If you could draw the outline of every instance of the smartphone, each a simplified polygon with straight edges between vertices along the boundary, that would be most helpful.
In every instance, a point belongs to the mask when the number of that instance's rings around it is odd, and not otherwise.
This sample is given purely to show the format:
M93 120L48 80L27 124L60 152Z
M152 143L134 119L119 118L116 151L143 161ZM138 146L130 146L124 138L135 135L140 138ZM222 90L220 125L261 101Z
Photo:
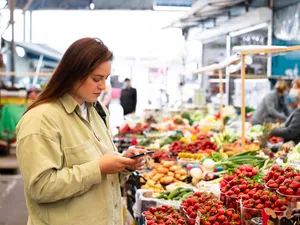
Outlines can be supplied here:
M155 152L153 151L149 151L147 152L141 153L137 155L131 156L130 158L132 159L147 155L153 154Z

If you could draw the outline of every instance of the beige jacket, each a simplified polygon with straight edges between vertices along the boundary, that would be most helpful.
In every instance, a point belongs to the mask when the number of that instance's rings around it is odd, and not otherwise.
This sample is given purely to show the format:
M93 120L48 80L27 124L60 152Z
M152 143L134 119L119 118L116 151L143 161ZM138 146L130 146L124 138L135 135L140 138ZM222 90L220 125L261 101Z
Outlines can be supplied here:
M117 151L112 139L111 132L106 126L92 105L88 106L89 123L83 118L78 104L68 93L54 103L43 104L32 109L23 116L17 127L17 156L21 172L23 176L26 201L29 213L28 225L122 225L121 201L119 176L123 182L129 174L128 172L112 175L102 175L97 160L104 154L111 151ZM107 117L107 124L110 124Z

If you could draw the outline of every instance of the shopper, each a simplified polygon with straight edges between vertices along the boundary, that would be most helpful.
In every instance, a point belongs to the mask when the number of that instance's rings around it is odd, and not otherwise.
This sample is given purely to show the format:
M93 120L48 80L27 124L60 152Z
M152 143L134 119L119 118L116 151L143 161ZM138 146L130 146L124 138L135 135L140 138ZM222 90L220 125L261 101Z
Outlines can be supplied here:
M252 125L267 123L284 122L287 118L289 114L289 111L287 106L284 100L284 95L287 90L287 86L285 81L284 80L280 80L276 83L275 88L275 90L274 90L269 93L263 98L255 112L250 121Z
M286 121L284 127L275 128L271 131L271 135L273 136L280 137L284 138L284 142L293 141L297 144L300 142L300 89L293 85L293 87L291 90L293 94L292 97L293 99L297 98L298 106ZM294 93L297 93L297 97L296 97Z
M105 82L111 71L111 62L113 55L99 39L83 38L73 43L66 51L53 75L44 90L27 110L17 126L17 156L24 183L25 195L29 214L28 225L122 225L120 182L125 181L131 171L143 168L143 158L132 159L128 158L143 150L130 149L120 156L112 140L107 109L101 104L106 117L100 117L94 107L94 103L105 88Z
M125 87L122 91L120 99L121 106L123 107L124 111L124 115L131 114L129 113L134 113L136 109L137 99L137 94L136 89L131 87L131 83L130 79L126 78L125 81Z

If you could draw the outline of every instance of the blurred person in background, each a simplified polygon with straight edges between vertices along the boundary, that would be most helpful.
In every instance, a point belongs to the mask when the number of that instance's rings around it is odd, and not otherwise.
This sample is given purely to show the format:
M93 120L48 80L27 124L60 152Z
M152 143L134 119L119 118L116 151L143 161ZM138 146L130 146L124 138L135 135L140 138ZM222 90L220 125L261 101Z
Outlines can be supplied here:
M288 86L284 80L280 80L276 83L275 88L276 89L272 91L265 96L260 103L257 108L252 117L250 121L252 125L267 123L269 123L284 122L290 114L286 103L285 102L284 96L287 90L288 90Z
M131 87L131 83L130 79L126 78L125 81L125 87L122 91L120 99L121 106L123 107L124 111L124 116L128 114L133 113L136 111L137 98L137 94L136 89Z
M296 78L292 83L292 87L289 92L289 93L286 98L286 101L289 107L290 112L292 112L296 109L298 108L298 90L300 90L300 78Z
M284 139L284 142L293 141L297 144L300 142L300 90L295 81L292 88L290 91L290 97L297 102L297 107L292 113L286 121L283 127L274 128L271 132L271 135L276 137L280 137Z

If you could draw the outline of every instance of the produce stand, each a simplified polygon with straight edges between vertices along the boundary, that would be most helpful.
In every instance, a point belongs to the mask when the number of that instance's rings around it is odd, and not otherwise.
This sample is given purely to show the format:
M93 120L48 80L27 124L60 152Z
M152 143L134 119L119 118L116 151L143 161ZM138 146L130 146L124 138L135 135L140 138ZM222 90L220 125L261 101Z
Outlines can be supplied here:
M211 218L210 224L225 222L245 225L262 224L264 218L285 215L287 219L292 219L288 214L294 212L300 197L300 190L296 189L300 182L300 172L296 169L298 164L296 159L300 154L300 146L296 146L292 143L281 143L282 139L264 136L268 129L264 126L245 127L247 140L243 149L240 133L236 132L240 129L240 119L233 110L229 117L228 123L224 125L223 132L218 129L211 129L221 119L215 115L211 115L207 109L205 114L197 110L162 118L154 123L147 124L148 129L141 133L138 129L129 133L133 138L135 134L142 137L136 140L137 148L145 148L155 150L155 154L148 156L145 170L135 174L125 185L127 200L127 207L134 217L137 224L166 224L185 225L204 224ZM207 204L213 204L224 212L224 218ZM226 107L222 108L222 114L227 116L232 107ZM267 147L260 147L264 142L273 149L267 151ZM206 129L198 124L208 124L210 129ZM130 128L141 127L135 126L131 121ZM289 176L293 184L287 184ZM250 202L255 198L256 204ZM139 125L145 121L137 121ZM283 186L290 187L285 190ZM239 183L235 183L238 178Z
M245 58L247 55L264 54L269 54L269 56L272 56L272 54L287 53L288 52L300 50L300 46L285 47L283 46L237 46L233 47L233 50L237 52L241 55L241 70L242 90L242 104L241 108L242 120L242 145L244 149L245 143L245 121L246 117L245 104L245 79L246 75L245 66Z

